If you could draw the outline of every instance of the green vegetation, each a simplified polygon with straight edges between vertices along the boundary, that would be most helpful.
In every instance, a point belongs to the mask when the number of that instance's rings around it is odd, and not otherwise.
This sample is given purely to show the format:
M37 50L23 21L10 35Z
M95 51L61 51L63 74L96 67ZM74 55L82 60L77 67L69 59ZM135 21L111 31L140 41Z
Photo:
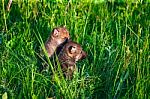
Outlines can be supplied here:
M150 4L143 1L137 0L133 3L129 2L98 2L98 0L89 1L77 0L70 0L69 2L60 0L14 0L9 11L6 10L8 0L0 0L0 97L6 97L16 99L29 99L31 98L36 99L48 98L52 97L68 99L134 99L150 99L150 51L149 46L150 40L149 36L150 32ZM66 25L70 33L73 40L81 44L84 50L87 52L88 56L85 60L78 62L77 66L79 70L74 75L74 80L67 80L59 76L59 70L54 70L49 60L49 69L45 72L39 72L40 65L39 56L38 58L40 48L47 38L52 29L61 25Z

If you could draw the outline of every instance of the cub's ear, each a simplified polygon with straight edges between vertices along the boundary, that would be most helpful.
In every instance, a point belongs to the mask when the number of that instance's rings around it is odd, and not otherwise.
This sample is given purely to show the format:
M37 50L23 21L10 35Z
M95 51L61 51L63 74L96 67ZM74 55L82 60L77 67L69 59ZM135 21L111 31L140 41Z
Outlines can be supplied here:
M72 54L76 52L76 46L70 46L68 49L70 54Z
M53 32L53 36L57 37L59 35L59 31L56 29L54 29Z

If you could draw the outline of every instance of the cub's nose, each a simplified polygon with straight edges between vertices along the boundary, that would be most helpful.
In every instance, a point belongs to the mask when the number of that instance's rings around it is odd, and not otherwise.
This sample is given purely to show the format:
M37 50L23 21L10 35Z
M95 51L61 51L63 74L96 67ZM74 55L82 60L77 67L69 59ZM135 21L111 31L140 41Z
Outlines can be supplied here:
M81 60L86 58L87 56L86 52L82 51L82 55Z
M68 34L67 38L70 39L70 35Z

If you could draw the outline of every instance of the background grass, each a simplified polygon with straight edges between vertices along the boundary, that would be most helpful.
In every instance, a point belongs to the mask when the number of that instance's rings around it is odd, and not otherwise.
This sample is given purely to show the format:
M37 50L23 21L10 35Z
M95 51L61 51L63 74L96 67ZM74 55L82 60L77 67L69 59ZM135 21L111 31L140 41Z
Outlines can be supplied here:
M133 3L129 1L124 1L110 2L106 1L100 2L95 0L91 1L77 0L64 1L60 0L13 0L13 2L10 11L5 10L9 0L0 0L0 97L27 99L31 98L36 99L52 97L70 99L78 99L76 98L89 99L93 98L96 99L135 99L150 99L150 55L149 44L150 40L149 36L150 30L150 4L143 1L137 0ZM88 57L84 60L77 63L79 70L75 74L73 80L69 81L59 77L59 71L53 69L51 64L48 71L43 73L39 72L39 66L40 68L38 53L39 55L39 48L42 46L41 41L45 42L49 34L54 27L60 26L61 25L66 25L70 33L73 40L81 44L84 50L88 53Z

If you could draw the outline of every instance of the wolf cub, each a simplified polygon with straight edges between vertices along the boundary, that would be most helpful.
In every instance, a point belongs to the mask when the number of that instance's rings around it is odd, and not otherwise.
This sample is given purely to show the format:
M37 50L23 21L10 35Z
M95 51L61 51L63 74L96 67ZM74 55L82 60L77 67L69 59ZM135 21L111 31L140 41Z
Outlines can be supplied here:
M70 41L66 43L60 53L58 57L61 67L65 77L71 79L74 71L76 70L76 62L85 58L86 58L87 54L85 53L80 45L80 44L77 43L72 41Z
M58 59L62 70L65 77L69 79L71 79L75 70L76 70L76 62L85 58L86 58L87 55L80 45L81 44L79 44L75 42L71 41L70 36L68 30L64 27L56 27L58 28L54 28L51 34L45 44L45 47L48 54L48 56L50 59L54 59L54 64L57 64L55 63L56 61L54 56L53 58L54 53L56 52L57 56L58 54ZM46 66L47 65L43 65L45 69ZM57 66L56 67L57 69Z
M58 28L54 28L51 34L45 44L45 47L48 54L48 57L51 57L58 48L58 51L57 51L58 53L60 49L59 48L62 44L63 47L63 43L67 42L67 40L71 38L70 37L68 30L64 27L56 27Z

